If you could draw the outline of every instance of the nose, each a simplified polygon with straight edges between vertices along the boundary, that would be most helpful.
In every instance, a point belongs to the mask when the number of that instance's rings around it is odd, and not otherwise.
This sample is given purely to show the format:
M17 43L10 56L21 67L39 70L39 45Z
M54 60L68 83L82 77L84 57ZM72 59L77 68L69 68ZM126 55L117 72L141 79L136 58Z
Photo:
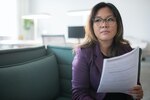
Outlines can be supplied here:
M108 28L109 26L107 22L105 21L103 21L100 26L100 28Z

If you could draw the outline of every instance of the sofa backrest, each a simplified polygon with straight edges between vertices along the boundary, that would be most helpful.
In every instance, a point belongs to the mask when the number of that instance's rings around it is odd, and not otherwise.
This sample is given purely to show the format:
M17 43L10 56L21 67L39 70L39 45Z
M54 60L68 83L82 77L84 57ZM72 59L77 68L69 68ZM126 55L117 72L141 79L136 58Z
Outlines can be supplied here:
M60 80L61 94L63 96L71 97L71 90L72 84L71 86L72 74L72 61L74 56L72 52L72 48L70 47L60 47L52 46L48 45L47 48L48 52L51 52L49 53L53 52L56 56L58 65L59 65Z
M39 47L24 48L18 49L12 49L4 50L0 50L0 67L3 66L3 68L6 64L6 66L8 65L20 63L32 60L33 59L35 59L46 55L46 50L44 46L41 46Z
M25 49L27 48L22 49L6 50L0 52L0 100L55 100L60 94L60 87L59 82L60 84L59 75L58 65L57 63L56 56L52 54L47 54L47 52L45 48L43 47L39 47L35 48L31 48ZM6 63L5 61L6 59Z

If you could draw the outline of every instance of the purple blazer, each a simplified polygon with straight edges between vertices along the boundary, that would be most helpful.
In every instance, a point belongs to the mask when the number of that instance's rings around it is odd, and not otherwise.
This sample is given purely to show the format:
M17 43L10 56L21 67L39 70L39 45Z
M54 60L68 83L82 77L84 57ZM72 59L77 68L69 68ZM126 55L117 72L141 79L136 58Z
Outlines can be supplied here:
M103 63L103 58L104 60L102 53L100 51L100 47L98 43L93 46L86 48L79 48L76 50L76 54L72 63L72 100L104 100L102 99L106 96L105 95L104 93L99 93L95 92L97 91L101 76ZM122 45L118 49L119 51L117 55L121 55L128 52L132 50L132 48L128 45L124 45L126 44Z

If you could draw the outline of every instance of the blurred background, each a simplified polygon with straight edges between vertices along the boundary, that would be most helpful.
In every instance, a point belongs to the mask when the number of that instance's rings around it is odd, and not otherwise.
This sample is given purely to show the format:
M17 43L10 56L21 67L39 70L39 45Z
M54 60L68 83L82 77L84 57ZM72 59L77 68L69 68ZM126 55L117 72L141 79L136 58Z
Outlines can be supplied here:
M138 47L142 48L143 52L142 57L141 80L142 85L144 89L145 94L143 100L150 100L150 90L149 86L150 82L149 78L150 74L150 58L149 60L150 52L150 11L149 13L150 5L150 0L1 0L0 3L0 49L8 49L25 47L50 44L54 45L69 46L80 43L84 36L84 27L89 14L92 7L96 4L102 1L107 2L111 2L117 7L121 14L124 26L124 38L128 40L133 48Z
M123 20L124 28L124 36L128 39L133 40L132 37L137 43L137 40L141 42L150 42L149 36L150 30L149 31L150 21L150 12L149 14L150 5L149 7L150 1L148 0L115 0L4 0L6 1L1 1L0 6L0 23L1 21L0 28L0 39L6 39L11 38L9 39L27 40L31 40L42 41L41 39L41 35L43 34L58 35L56 34L61 35L59 34L65 35L65 39L67 43L72 42L78 40L74 38L68 38L68 27L71 26L84 26L86 22L86 20L91 9L94 5L102 1L109 2L113 3L119 10L121 14Z

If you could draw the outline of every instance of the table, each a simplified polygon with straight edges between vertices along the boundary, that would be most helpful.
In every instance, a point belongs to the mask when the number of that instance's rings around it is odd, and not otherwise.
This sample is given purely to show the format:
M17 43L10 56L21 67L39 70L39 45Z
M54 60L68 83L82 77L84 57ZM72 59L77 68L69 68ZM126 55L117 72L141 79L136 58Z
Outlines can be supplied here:
M42 41L28 40L1 40L0 43L0 47L1 49L5 47L10 48L17 48L26 47L37 46L42 45Z

